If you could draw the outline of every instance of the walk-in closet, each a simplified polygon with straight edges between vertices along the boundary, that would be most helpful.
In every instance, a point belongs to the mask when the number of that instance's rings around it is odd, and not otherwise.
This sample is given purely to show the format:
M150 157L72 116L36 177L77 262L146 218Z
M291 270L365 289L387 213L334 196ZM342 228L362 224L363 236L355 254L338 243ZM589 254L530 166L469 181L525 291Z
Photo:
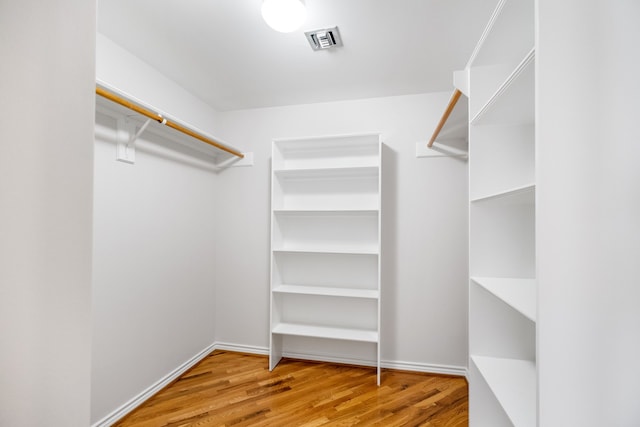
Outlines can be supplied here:
M639 3L635 0L200 0L6 1L0 2L0 274L0 426L30 427L420 425L488 427L639 426L640 289L636 273L640 250L640 149L635 122L640 100Z

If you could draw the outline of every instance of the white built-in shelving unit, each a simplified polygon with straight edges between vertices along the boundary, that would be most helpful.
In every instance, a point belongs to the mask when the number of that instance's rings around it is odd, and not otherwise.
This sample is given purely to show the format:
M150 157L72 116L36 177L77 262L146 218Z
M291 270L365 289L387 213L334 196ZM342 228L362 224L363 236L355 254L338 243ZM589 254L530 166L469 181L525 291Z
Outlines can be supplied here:
M270 369L274 369L282 357L287 354L287 341L293 337L303 337L328 340L344 340L372 346L377 370L377 382L380 383L380 287L381 161L381 143L379 133L354 135L275 140L272 148L271 237L271 296Z
M537 300L535 245L535 96L534 0L500 0L468 64L469 88L470 244L469 334L470 422L471 427L537 426L536 322Z

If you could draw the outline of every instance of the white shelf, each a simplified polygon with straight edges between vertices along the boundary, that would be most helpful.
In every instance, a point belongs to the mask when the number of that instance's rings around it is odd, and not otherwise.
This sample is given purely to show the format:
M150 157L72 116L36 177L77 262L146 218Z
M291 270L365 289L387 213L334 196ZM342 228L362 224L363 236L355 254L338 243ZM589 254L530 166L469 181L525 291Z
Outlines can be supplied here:
M359 134L357 135L341 135L325 137L318 137L287 139L280 139L274 142L273 159L273 168L277 170L284 169L317 168L326 166L337 167L379 166L380 162L379 142L380 134Z
M484 288L511 307L522 314L530 320L536 322L537 301L536 288L536 279L506 278L480 277L472 277L471 280Z
M535 50L532 49L498 88L471 120L471 125L504 124L502 125L533 124L535 116L534 105L535 65Z
M507 204L535 204L535 183L522 186L512 188L478 197L471 200L472 203L483 202L493 200L498 200L502 203Z
M331 339L344 340L375 343L378 342L378 332L371 330L351 329L320 326L302 324L284 323L279 323L272 328L272 334L300 336Z
M377 255L380 253L374 249L366 250L368 249L330 248L332 247L323 248L315 248L311 247L307 248L302 247L300 248L274 248L272 252L281 253L311 253L338 254L366 255Z
M275 147L282 152L284 158L299 157L300 153L312 153L313 158L322 157L322 153L330 153L329 158L341 157L345 153L356 153L357 157L364 157L363 152L375 154L378 153L380 133L359 133L357 134L350 134L323 136L312 136L300 138L296 137L292 138L280 138L274 141ZM304 157L311 157L309 154Z
M487 357L473 355L471 359L482 375L498 401L515 427L536 427L536 366L533 361Z
M273 171L275 176L287 179L322 179L345 178L359 178L376 177L379 172L379 166L356 166L354 167L337 167L305 168L278 169Z
M310 295L327 296L343 297L369 299L379 299L379 291L368 289L345 288L318 286L286 285L284 284L276 286L272 292L280 293Z
M288 215L295 216L367 216L373 216L378 214L380 210L374 209L274 209L273 212L275 215L284 216Z

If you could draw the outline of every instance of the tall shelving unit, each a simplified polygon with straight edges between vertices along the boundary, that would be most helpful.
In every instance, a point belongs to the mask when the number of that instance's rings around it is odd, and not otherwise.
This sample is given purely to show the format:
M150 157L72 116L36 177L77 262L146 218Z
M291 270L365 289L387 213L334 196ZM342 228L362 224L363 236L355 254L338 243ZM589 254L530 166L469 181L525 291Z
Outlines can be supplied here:
M535 205L535 89L534 0L500 0L468 64L470 100L469 106L470 128L469 158L470 176L470 251L469 326L470 426L507 426L525 427L537 425L536 314Z
M336 341L349 341L371 347L377 368L377 383L380 384L380 309L381 201L381 142L379 133L354 135L275 140L272 147L271 218L271 292L270 369L274 369L282 357L287 354L287 341L296 337L303 337Z

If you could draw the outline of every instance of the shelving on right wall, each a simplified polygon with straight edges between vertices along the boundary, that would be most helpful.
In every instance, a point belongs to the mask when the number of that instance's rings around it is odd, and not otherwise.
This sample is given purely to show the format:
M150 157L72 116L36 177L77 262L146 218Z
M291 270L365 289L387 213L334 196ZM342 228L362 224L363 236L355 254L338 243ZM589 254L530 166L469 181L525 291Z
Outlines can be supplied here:
M469 89L469 196L470 233L469 332L470 426L535 426L537 415L536 319L537 305L535 222L535 69L534 0L500 0L467 66Z

